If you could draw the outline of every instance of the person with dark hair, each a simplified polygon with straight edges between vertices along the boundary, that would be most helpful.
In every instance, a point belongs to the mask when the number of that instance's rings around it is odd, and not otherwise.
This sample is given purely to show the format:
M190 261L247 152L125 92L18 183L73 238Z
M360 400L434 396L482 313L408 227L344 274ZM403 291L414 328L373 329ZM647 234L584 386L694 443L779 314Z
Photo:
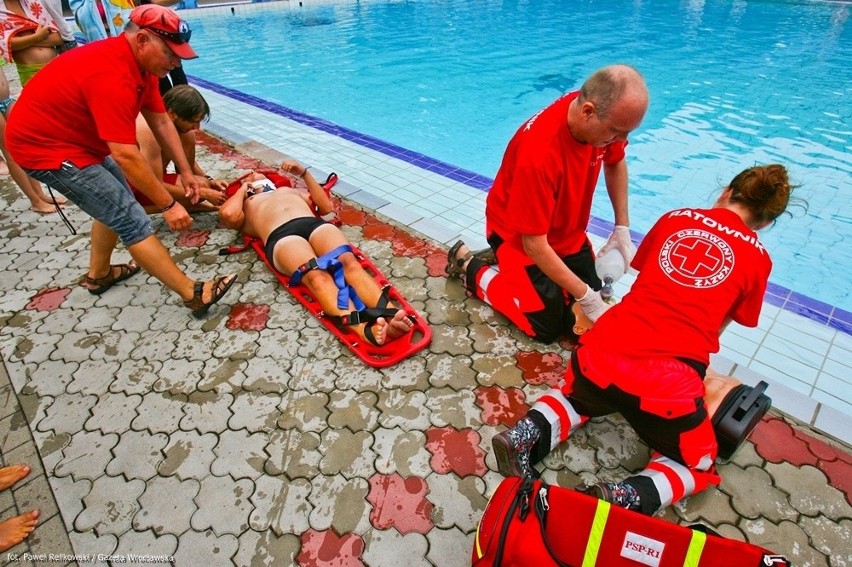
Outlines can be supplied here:
M711 209L685 208L665 213L643 240L631 264L640 273L624 299L601 316L592 329L582 335L563 381L538 399L526 416L511 428L491 439L499 471L505 476L532 476L533 466L592 417L619 412L652 450L651 463L642 471L622 481L582 485L578 489L620 506L648 514L721 482L714 465L719 448L708 411L704 378L711 354L719 351L719 335L731 320L748 327L756 327L772 263L756 232L773 223L787 208L793 188L782 164L749 167L733 178Z
M196 133L201 123L210 117L210 109L206 100L194 87L187 85L180 85L169 90L163 97L168 117L174 125L180 139L182 150L200 187L200 199L198 203L192 203L185 195L185 191L177 174L167 172L168 165L176 160L162 148L143 115L139 115L136 120L137 140L141 151L168 192L183 206L190 212L214 211L227 199L224 191L227 185L225 181L208 176L196 160ZM141 192L131 185L135 197L149 214L158 212L158 207Z
M497 265L495 269L471 253L461 239L450 249L446 270L449 277L462 277L470 293L483 300L508 318L526 334L544 342L552 342L571 333L575 322L573 307L576 302L592 322L609 307L599 295L602 284L594 269L594 255L586 233L595 187L602 168L615 219L615 228L602 252L617 247L628 264L636 250L629 233L628 196L628 178L625 154L628 134L639 126L648 108L649 96L644 80L637 70L626 65L613 65L593 73L578 91L568 93L522 125L511 140L486 201L486 236Z
M174 262L154 232L153 223L128 189L127 180L154 202L171 230L185 230L193 221L183 206L163 187L137 146L135 120L141 111L161 145L176 163L187 198L197 203L200 187L184 154L174 127L167 116L156 80L185 59L197 57L189 42L192 30L174 11L155 5L136 7L123 34L70 50L39 72L22 93L7 123L6 143L12 157L32 177L61 192L93 218L89 270L80 284L97 296L144 269L180 296L194 316L201 316L227 292L237 279L235 273L205 282L191 280ZM135 261L114 266L109 263L119 238Z

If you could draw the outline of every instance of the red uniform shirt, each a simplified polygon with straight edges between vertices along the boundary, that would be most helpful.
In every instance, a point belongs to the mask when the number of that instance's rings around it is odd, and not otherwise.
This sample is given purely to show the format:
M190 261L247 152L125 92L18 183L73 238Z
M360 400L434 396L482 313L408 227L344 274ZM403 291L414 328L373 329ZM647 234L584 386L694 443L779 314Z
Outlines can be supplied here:
M561 256L577 252L587 239L586 230L590 216L592 201L602 163L614 164L624 159L626 142L615 142L600 148L578 142L569 131L567 118L569 105L580 93L572 92L562 97L530 119L518 130L509 143L500 168L486 201L486 217L489 231L496 231L504 240L520 246L520 235L547 235L549 244Z
M748 228L737 214L726 208L682 209L669 212L660 219L643 240L631 265L639 271L638 277L623 301L607 311L581 339L581 344L600 348L629 356L660 356L683 357L709 364L709 354L719 351L719 332L727 318L749 327L756 327L772 264L771 259L753 231Z
M165 113L158 86L158 78L141 70L125 36L121 35L92 43L69 51L40 70L27 85L9 115L6 132L7 146L14 160L21 166L32 169L58 169L63 161L70 161L79 168L102 162L110 153L106 142L136 144L135 120L141 109Z

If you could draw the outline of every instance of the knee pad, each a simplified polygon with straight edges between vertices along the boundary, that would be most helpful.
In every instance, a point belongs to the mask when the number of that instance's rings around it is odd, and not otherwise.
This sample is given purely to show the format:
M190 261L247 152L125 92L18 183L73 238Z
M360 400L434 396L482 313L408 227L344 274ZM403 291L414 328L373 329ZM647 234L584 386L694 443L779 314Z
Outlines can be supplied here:
M748 437L770 408L772 399L763 393L769 384L761 380L755 387L740 384L731 390L724 399L713 417L712 422L718 445L718 457L724 460L730 459L739 447Z

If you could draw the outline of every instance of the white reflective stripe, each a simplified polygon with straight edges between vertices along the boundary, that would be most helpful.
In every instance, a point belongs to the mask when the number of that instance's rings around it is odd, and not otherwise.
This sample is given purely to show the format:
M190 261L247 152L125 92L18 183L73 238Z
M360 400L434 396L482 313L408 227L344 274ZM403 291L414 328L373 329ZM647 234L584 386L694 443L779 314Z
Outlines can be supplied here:
M700 471L706 472L706 471L710 470L714 463L714 461L710 454L706 454L700 459L698 464L695 468Z
M495 277L499 274L498 270L490 267L483 271L481 278L479 279L478 286L483 294L484 301L490 305L491 305L488 296L488 287Z
M561 442L560 435L561 429L559 416L546 404L538 400L531 409L537 411L546 419L550 426L551 437L549 446L551 450L555 449Z
M568 435L570 436L577 428L581 422L580 416L559 389L553 388L540 397L535 403L531 409L536 411L543 415L550 426L551 435L550 446L551 450L555 449L563 440L561 437L561 418L553 408L542 400L547 397L555 405L562 407L569 420Z
M683 497L689 496L695 493L695 480L691 470L689 468L674 460L664 456L659 456L654 459L651 462L668 469L678 477L683 485L684 489ZM664 507L672 504L674 496L672 487L670 482L664 473L646 469L638 474L652 479L660 495L661 502L661 506Z

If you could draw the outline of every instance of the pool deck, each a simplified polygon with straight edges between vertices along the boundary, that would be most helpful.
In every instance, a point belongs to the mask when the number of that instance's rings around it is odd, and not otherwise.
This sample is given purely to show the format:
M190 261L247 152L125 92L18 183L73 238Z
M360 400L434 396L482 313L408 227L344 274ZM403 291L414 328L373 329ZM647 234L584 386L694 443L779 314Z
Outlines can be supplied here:
M448 567L468 565L473 535L489 495L498 484L490 437L518 419L532 402L564 372L569 353L559 345L543 346L530 340L443 275L446 244L461 235L473 245L481 245L482 192L243 103L205 89L215 117L203 139L199 160L208 173L230 180L262 163L275 164L288 154L313 165L318 174L338 171L345 233L367 253L433 327L430 348L387 370L366 368L286 293L253 252L219 257L217 250L236 241L234 232L218 228L214 214L199 214L191 230L174 235L157 219L159 234L178 262L195 278L237 272L240 281L203 321L192 319L177 299L143 273L96 298L76 285L88 262L88 218L74 206L65 208L80 234L72 237L56 216L37 216L8 177L0 180L3 279L0 312L0 449L3 465L24 462L34 469L28 478L0 494L0 520L38 506L42 521L30 539L0 556L4 565L116 565L137 556L168 556L172 565L350 565L395 566L401 564ZM666 511L662 517L681 524L704 522L728 537L748 540L789 556L795 565L836 567L852 564L852 447L840 428L829 435L801 420L777 381L769 389L777 405L731 462L719 466L724 483ZM644 465L649 452L619 417L594 420L545 461L544 480L563 486L620 478ZM714 368L753 381L757 372L727 357L717 357ZM793 327L784 311L774 310L765 325ZM819 402L803 395L796 403L816 407ZM794 336L790 345L810 345L809 339ZM119 249L115 261L126 261L127 253ZM767 341L749 334L742 340Z

